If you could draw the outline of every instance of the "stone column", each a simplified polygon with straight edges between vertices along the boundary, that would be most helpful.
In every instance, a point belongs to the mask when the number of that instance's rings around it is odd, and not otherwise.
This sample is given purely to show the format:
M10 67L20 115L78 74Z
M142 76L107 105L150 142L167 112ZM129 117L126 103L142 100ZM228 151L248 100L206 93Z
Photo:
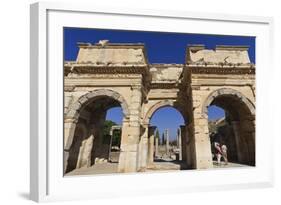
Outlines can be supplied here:
M149 124L143 124L142 129L143 127L143 133L141 137L139 145L138 162L138 170L140 171L144 171L146 170L148 159L147 161L148 155L148 142L149 128Z
M111 152L112 144L113 136L115 129L113 127L115 126L112 126L109 134L110 136L110 141L108 153L109 158L108 158L111 163Z
M187 154L186 147L187 149L186 136L186 129L185 125L181 125L180 128L181 132L180 130L181 136L181 160L186 161L187 159Z
M156 127L157 126L150 126L148 130L148 156L147 161L148 159L148 164L152 164L154 161L154 138L155 138L154 134Z
M181 132L181 128L178 128L177 137L177 143L179 151L179 160L183 160L182 157L183 156L182 153L183 152L182 145L182 139Z
M193 168L195 163L195 148L193 134L192 135L193 129L192 124L187 124L189 125L186 125L185 133L186 139L186 157L187 167L189 168Z
M118 171L121 172L135 172L137 171L137 167L138 161L137 163L138 155L138 147L140 139L140 118L142 94L141 89L141 85L133 85L131 89L131 99L129 109L129 118L124 119L123 122L122 130L121 149L120 158L118 166Z
M158 157L159 155L159 138L156 137L155 140L155 157Z
M165 133L166 145L166 154L169 155L169 133L168 129L165 129Z

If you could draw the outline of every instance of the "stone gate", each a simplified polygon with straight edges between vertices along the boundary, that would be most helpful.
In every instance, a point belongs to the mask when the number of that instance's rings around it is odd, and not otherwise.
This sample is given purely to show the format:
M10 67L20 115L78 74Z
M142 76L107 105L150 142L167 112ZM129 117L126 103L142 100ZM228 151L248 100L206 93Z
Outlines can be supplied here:
M121 106L123 113L121 144L121 150L118 167L118 172L128 172L145 171L151 158L150 153L149 139L153 134L150 127L150 117L159 109L166 106L172 106L180 112L185 122L181 129L182 159L186 161L187 167L195 169L204 169L213 167L210 141L209 136L207 107L211 105L221 106L226 112L227 119L233 127L238 159L239 162L250 165L255 165L255 65L250 62L248 54L248 48L243 46L218 46L213 50L206 49L203 45L187 45L185 64L149 64L144 44L121 44L113 43L99 44L79 43L79 52L76 61L68 61L64 63L64 162L65 172L77 168L90 166L100 160L106 160L108 156L108 148L103 142L100 127L105 120L106 111L112 107Z

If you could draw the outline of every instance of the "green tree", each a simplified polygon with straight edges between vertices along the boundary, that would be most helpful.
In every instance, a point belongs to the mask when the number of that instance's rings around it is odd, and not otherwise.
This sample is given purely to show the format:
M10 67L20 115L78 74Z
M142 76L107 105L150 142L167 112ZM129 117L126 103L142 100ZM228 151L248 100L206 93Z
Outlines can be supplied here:
M113 125L114 126L118 124L110 120L106 120L104 123L102 132L103 134L103 144L110 144L110 140L111 136L110 135L110 131ZM117 146L120 147L121 141L121 130L116 130L111 134L113 134L112 139L111 145L113 146Z
M116 124L116 123L110 120L105 120L103 127L103 133L102 131L103 135L107 135L110 134L111 127L118 124Z
M113 132L112 141L112 146L116 146L120 147L121 141L121 130L117 130Z

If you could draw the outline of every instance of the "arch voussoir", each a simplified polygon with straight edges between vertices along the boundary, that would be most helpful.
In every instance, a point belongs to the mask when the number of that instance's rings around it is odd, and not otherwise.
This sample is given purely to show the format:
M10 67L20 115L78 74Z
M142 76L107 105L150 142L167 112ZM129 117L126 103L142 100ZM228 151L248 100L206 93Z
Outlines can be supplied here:
M107 89L98 89L100 90L95 90L91 92L89 92L80 97L77 101L70 105L69 110L66 115L66 118L75 118L79 117L79 112L84 105L91 100L93 100L97 97L102 96L106 96L110 97L119 102L121 107L122 107L123 113L126 118L129 114L129 112L128 105L122 95L121 95L115 91Z
M82 105L88 101L89 99L88 95L83 95L85 96L80 97L78 101L81 105Z
M248 98L247 98L240 92L231 88L221 88L217 90L216 90L209 94L209 95L205 101L202 105L202 113L206 113L207 111L208 106L210 106L214 99L219 96L226 95L230 95L235 97L245 104L248 108L252 115L255 115L255 108L254 106Z

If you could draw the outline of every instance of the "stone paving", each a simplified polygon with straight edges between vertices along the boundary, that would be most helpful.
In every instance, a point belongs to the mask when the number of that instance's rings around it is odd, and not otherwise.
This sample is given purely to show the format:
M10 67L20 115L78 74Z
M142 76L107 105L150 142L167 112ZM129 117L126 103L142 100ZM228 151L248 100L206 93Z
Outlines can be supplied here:
M65 176L86 175L106 174L110 174L117 173L118 167L118 163L104 163L100 164L97 164L92 166L88 168L84 167L79 169L76 169L71 172L67 173ZM146 172L163 171L187 170L185 164L174 160L158 160L153 163L153 165L148 166ZM213 169L228 168L249 167L249 166L241 164L233 163L229 162L226 166L222 161L221 165L218 165L214 160L213 165Z
M235 163L233 163L229 162L226 166L223 161L220 166L219 164L218 166L217 162L214 161L213 164L214 167L212 168L228 168L243 167L251 167L248 165L241 164Z
M103 163L101 164L96 164L90 167L85 167L77 169L74 170L66 174L65 176L80 175L87 175L104 174L108 174L117 173L118 167L118 163Z

